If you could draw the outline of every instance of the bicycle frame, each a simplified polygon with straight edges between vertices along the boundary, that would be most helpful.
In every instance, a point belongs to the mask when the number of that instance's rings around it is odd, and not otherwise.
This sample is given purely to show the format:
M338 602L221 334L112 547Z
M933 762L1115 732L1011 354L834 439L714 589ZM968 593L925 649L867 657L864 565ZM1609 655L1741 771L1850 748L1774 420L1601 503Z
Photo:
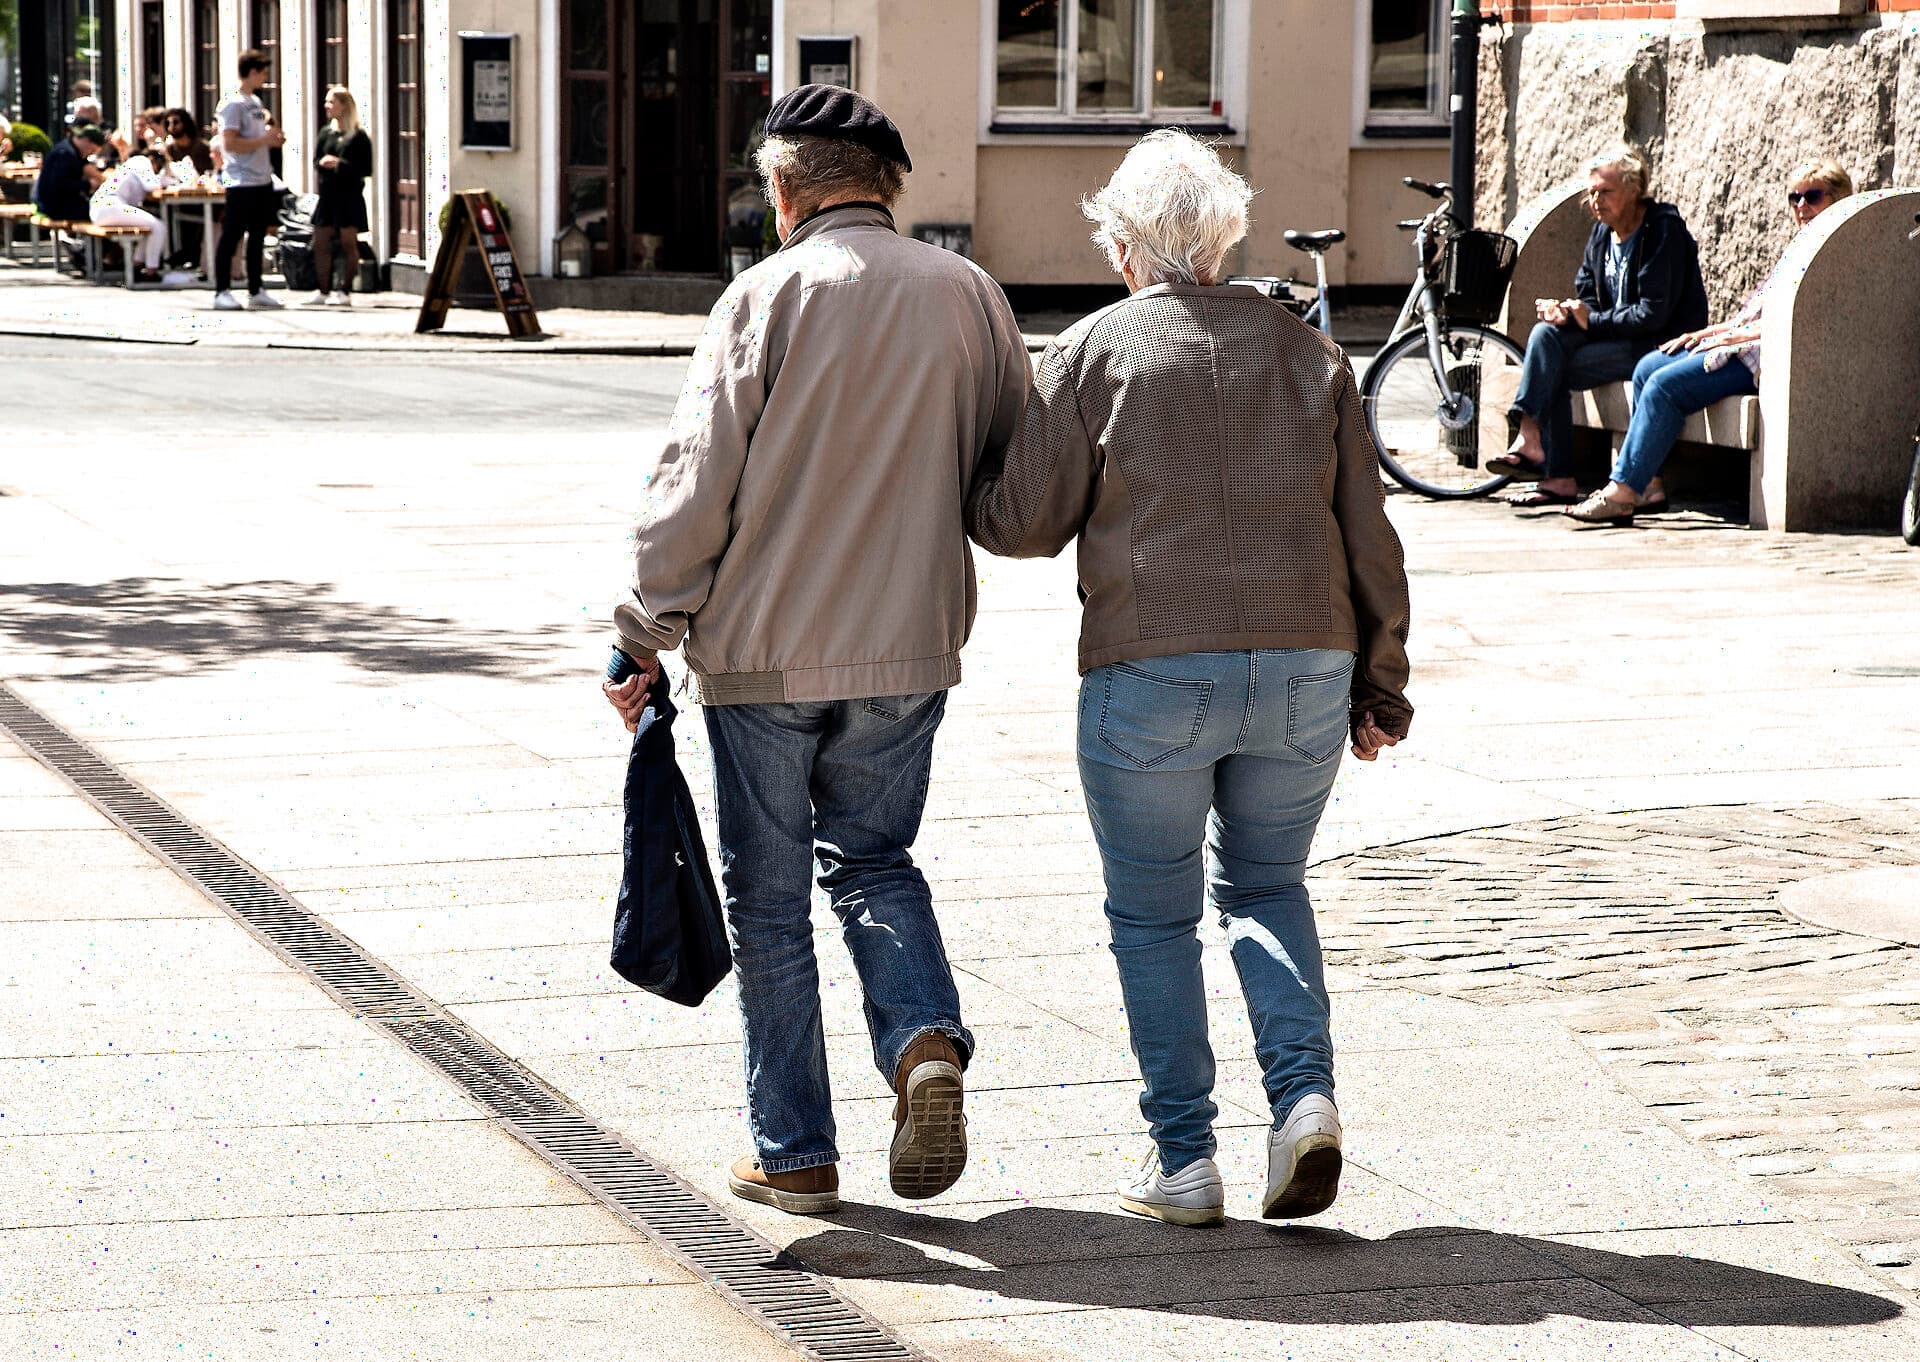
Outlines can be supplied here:
M1441 310L1435 297L1435 287L1426 274L1427 248L1435 224L1450 218L1451 202L1450 196L1424 218L1415 230L1414 241L1416 276L1389 336L1389 346L1417 324L1424 329L1428 359L1450 417L1461 420L1460 407L1465 398L1454 390L1450 382L1441 343L1440 320Z

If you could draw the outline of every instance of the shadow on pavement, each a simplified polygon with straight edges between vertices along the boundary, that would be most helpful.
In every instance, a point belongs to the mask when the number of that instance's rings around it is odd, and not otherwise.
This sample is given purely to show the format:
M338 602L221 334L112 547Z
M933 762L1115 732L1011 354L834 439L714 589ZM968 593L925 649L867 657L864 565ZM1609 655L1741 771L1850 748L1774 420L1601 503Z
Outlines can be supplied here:
M209 584L169 578L131 577L96 583L0 583L0 646L25 655L58 656L66 665L39 674L10 670L15 679L125 680L131 672L163 677L215 669L275 655L325 654L367 671L381 674L515 676L537 674L573 636L558 625L520 632L480 629L445 618L340 598L330 585L282 580Z
M1872 1324L1900 1316L1903 1307L1880 1296L1696 1257L1626 1254L1462 1227L1425 1227L1374 1240L1310 1225L1234 1220L1217 1229L1177 1229L1130 1215L1025 1206L972 1220L845 1202L830 1229L793 1242L787 1252L808 1268L829 1276L957 1286L1011 1299L1281 1323L1392 1323L1445 1320L1487 1325L1528 1325L1558 1314L1601 1321L1638 1321L1649 1311L1686 1326L1794 1326L1814 1328ZM959 1255L957 1260L932 1256L928 1249Z

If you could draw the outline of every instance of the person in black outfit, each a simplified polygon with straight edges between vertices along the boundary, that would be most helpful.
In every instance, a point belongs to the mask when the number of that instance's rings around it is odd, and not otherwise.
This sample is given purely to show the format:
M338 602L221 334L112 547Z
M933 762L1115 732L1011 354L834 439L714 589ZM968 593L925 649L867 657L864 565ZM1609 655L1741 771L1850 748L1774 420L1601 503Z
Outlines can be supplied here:
M90 196L102 179L102 172L92 159L101 153L107 143L107 134L96 125L82 125L51 148L44 157L32 193L33 204L44 218L62 221L89 221Z
M354 95L342 85L329 88L323 105L329 120L319 131L315 145L318 201L312 213L313 239L320 289L305 303L309 306L350 306L353 281L358 269L358 235L369 227L363 187L372 170L371 140L360 124ZM333 289L335 259L340 261L341 286Z

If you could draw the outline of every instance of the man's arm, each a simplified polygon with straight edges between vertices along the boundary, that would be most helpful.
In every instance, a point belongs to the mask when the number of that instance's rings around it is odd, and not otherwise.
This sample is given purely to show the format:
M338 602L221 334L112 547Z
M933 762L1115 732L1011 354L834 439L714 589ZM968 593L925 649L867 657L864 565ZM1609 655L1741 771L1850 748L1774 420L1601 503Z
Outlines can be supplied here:
M1596 309L1589 321L1587 333L1596 339L1664 338L1670 331L1669 323L1683 293L1685 272L1693 259L1691 237L1682 229L1671 226L1647 246L1636 272L1636 301L1604 311Z
M1069 352L1055 343L1045 352L1014 436L1001 457L983 456L970 490L966 506L968 533L981 547L996 555L1012 557L1054 556L1078 535L1090 513L1098 477L1098 462L1081 411Z
M1587 249L1583 251L1581 262L1577 272L1574 287L1574 297L1586 303L1592 311L1600 310L1599 282L1595 271L1592 266L1592 236L1590 236Z
M729 538L732 507L754 430L765 406L765 382L762 366L770 301L761 290L742 285L728 290L714 309L694 355L662 451L647 478L643 504L634 533L635 565L630 597L615 609L616 647L642 663L682 642L690 621L705 602Z

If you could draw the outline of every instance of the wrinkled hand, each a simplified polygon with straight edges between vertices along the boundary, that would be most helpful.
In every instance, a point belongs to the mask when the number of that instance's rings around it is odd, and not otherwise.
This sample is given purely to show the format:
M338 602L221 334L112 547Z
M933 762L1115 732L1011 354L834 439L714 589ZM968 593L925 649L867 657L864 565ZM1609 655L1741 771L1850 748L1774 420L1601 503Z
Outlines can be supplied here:
M635 663L641 670L617 686L604 680L601 684L603 693L620 716L628 732L635 732L641 715L646 705L648 690L659 671L658 659L649 659Z
M1564 303L1551 299L1535 299L1536 318L1551 325L1562 325L1566 323L1567 317Z
M1571 321L1583 330L1587 330L1591 315L1589 306L1583 299L1569 299L1560 304L1567 320Z
M1370 762L1377 760L1380 749L1397 745L1402 739L1385 732L1376 724L1373 714L1369 710L1352 727L1353 744L1351 749L1355 758Z
M1700 332L1687 332L1662 342L1658 348L1661 353L1674 356L1684 350L1692 350L1698 344Z

